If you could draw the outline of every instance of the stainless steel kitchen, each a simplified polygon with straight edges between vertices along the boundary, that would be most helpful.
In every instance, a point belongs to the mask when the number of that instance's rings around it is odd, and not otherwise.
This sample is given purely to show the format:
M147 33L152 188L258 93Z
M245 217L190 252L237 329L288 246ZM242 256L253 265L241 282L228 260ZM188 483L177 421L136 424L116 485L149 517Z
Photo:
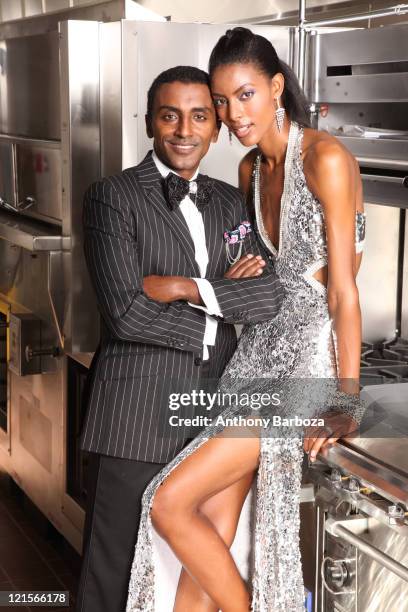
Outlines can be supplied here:
M147 92L156 75L172 67L190 65L207 71L212 49L227 29L242 26L272 42L280 59L293 69L306 96L311 127L334 136L357 160L362 181L366 229L363 259L357 278L362 319L359 392L367 408L359 436L341 438L320 452L312 463L305 458L300 499L300 545L305 596L304 609L310 612L403 612L408 609L408 220L408 4L383 1L339 0L223 0L0 0L0 606L102 612L98 607L80 607L77 601L82 562L86 508L93 477L89 452L81 450L80 437L85 418L90 368L106 329L84 253L83 201L90 184L140 164L153 145L146 131ZM224 126L199 168L206 175L238 187L238 164L248 151ZM252 562L245 559L243 531L251 524L256 492L253 486L246 499L231 551L244 576ZM125 609L172 611L167 582L151 607ZM33 593L64 594L66 598L32 598ZM258 612L275 612L276 608L259 605Z

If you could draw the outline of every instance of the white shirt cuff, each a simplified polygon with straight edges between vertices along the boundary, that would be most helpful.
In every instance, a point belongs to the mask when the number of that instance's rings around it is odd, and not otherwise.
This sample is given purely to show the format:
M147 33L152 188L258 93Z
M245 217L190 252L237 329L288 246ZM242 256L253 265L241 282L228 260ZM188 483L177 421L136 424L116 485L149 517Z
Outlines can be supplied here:
M223 316L220 309L214 290L211 284L208 280L201 278L193 278L197 285L202 301L204 302L205 306L198 305L188 302L189 305L193 307L201 310L206 313L206 325L203 340L203 359L204 361L208 360L209 356L208 346L214 346L217 332L218 322L209 315Z
M189 305L193 307L204 311L209 315L222 317L223 316L217 299L213 288L211 284L207 279L201 278L192 278L196 283L202 300L205 306L196 305L189 302Z
M206 314L206 325L203 340L203 361L209 360L209 353L208 346L214 346L215 344L218 324L217 320Z
M213 318L207 315L206 316L206 326L204 335L203 340L203 344L206 345L214 346L215 344L217 330L218 322Z

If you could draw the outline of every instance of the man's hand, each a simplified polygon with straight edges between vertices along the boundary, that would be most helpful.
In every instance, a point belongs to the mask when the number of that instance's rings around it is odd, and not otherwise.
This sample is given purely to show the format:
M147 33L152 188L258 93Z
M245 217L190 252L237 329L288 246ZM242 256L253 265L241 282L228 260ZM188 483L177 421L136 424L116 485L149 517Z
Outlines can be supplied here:
M201 299L196 282L192 279L179 276L168 276L150 275L143 278L143 289L145 294L150 298L156 301L167 303L179 300L187 301L198 305L202 305Z
M231 266L224 276L225 278L232 279L254 277L261 275L266 264L266 263L261 256L255 256L251 254L243 255L240 260Z
M324 427L311 427L306 430L304 441L304 451L309 454L309 458L311 462L315 462L318 452L334 443L340 438L347 437L358 429L358 423L348 415L340 411L331 412L321 415L325 423Z

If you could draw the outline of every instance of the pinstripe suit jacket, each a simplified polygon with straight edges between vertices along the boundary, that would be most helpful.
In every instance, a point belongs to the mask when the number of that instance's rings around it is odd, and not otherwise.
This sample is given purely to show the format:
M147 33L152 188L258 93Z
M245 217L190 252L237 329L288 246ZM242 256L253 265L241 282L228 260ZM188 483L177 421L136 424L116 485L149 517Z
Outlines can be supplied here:
M199 277L200 273L195 259L194 246L181 210L169 210L162 191L162 178L150 154L138 165L91 185L85 196L83 213L84 233L84 252L103 322L101 341L92 363L88 380L87 407L80 437L81 449L123 458L162 463L170 461L185 444L185 430L172 428L171 435L163 434L160 421L168 412L163 411L163 398L168 400L169 386L173 380L189 380L194 389L202 376L202 356L205 321L204 313L182 301L165 304L150 299L143 291L143 277L151 274ZM209 258L206 276L212 284L223 315L219 322L215 346L209 347L210 357L206 375L216 379L220 376L236 345L236 335L233 323L262 321L275 316L283 299L283 291L270 265L261 277L235 280L222 278L228 267L222 233L248 217L240 191L228 184L214 179L214 191L211 202L204 208L203 215ZM243 252L264 253L253 232L244 239Z

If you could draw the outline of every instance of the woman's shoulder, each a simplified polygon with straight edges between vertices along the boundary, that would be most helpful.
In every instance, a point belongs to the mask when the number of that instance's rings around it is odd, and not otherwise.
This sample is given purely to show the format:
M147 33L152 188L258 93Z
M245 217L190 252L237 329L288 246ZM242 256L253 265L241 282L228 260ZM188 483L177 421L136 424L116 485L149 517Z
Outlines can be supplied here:
M351 171L354 173L359 171L358 163L349 150L334 136L323 130L317 130L309 128L304 128L304 132L302 148L302 156L304 167L306 172L313 175L333 171L341 171L341 169Z
M363 211L363 198L359 164L353 155L338 139L327 132L305 128L302 150L303 166L305 177L310 190L322 203L334 200L339 200L341 193L351 189L357 197L353 203L357 210Z

